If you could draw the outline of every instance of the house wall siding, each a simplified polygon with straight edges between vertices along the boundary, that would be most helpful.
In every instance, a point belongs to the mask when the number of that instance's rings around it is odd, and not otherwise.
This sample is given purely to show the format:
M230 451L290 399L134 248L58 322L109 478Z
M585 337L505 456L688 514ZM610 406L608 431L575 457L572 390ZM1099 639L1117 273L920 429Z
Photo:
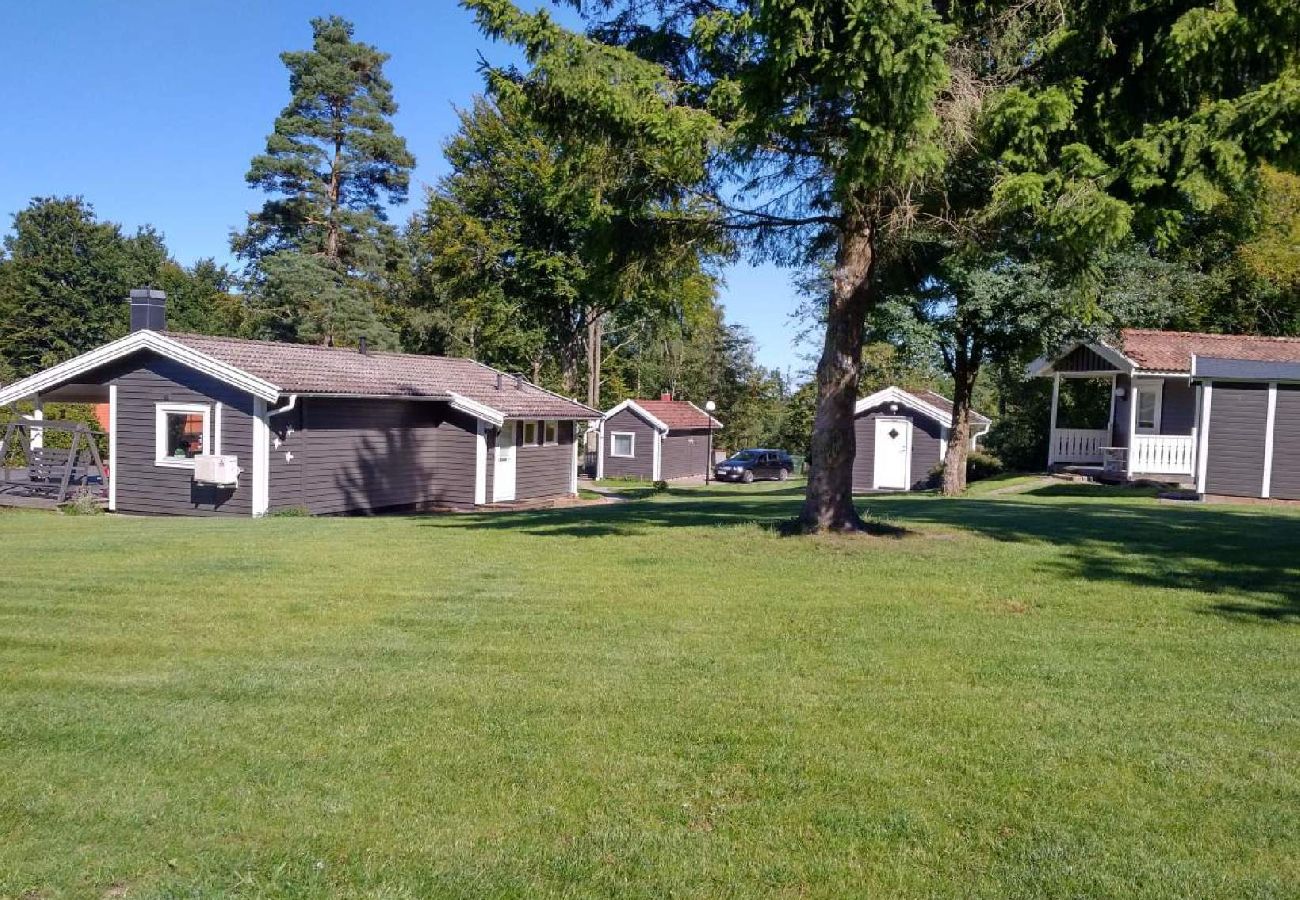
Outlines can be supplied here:
M1279 385L1276 402L1270 496L1278 499L1300 500L1300 385ZM1218 402L1219 386L1214 389L1214 403Z
M1195 425L1196 409L1196 389L1190 382L1178 379L1164 379L1163 390L1160 434L1165 435L1190 435Z
M1130 377L1122 374L1116 377L1115 384L1116 395L1114 405L1114 420L1112 436L1114 446L1121 447L1129 447L1128 437L1129 433L1130 409L1132 398L1132 386ZM1122 398L1117 393L1121 390L1125 393Z
M516 500L524 500L569 495L574 449L574 422L561 420L558 424L557 433L558 443L550 445L522 445L518 447L516 457Z
M1116 367L1090 348L1085 346L1079 346L1054 363L1052 369L1061 372L1089 372L1093 371L1106 372L1115 371Z
M119 362L97 374L102 384L117 384L117 457L112 462L111 477L117 479L116 495L118 512L164 515L251 515L253 466L252 451L252 424L253 396L156 354L144 353ZM220 411L221 453L236 456L243 471L234 489L194 484L192 469L156 465L156 405L163 402L204 403L212 406L212 438L215 443L217 428L217 403L223 404Z
M661 477L665 480L704 475L709 466L708 455L709 429L683 429L670 431L663 440L661 451Z
M1260 496L1262 483L1267 405L1267 386L1263 384L1238 384L1216 383L1213 388L1208 436L1205 493L1238 496Z
M474 504L476 421L440 403L400 401L302 398L300 413L271 419L273 441L278 437L281 446L272 448L269 483L271 509L302 505L315 514L366 512L403 507L468 507Z
M854 423L856 448L853 466L853 491L859 492L872 490L874 479L874 453L875 419L881 416L896 415L910 419L912 423L911 473L913 490L927 488L929 474L941 461L942 425L930 417L903 407L895 415L882 406L871 408L856 416Z
M624 409L605 421L602 448L604 474L608 477L631 477L649 480L653 478L653 444L656 434L654 428L629 409ZM615 457L610 454L612 432L631 432L635 435L634 458Z

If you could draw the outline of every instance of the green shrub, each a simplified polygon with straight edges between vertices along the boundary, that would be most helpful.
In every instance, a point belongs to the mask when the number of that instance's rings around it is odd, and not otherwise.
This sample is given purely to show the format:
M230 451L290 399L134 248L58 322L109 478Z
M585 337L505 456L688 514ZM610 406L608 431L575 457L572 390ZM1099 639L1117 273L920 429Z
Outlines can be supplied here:
M293 505L276 509L266 514L270 517L283 517L287 518L308 517L314 515L308 508L302 505Z
M967 484L972 483L1001 474L1005 467L998 457L986 451L976 450L967 454ZM927 486L933 488L941 487L946 464L940 463L930 470L927 476Z
M658 480L653 483L653 491L656 493L661 493L669 490L669 486L666 480Z
M79 491L60 506L61 512L65 515L79 516L100 515L104 513L104 509L99 497L93 493L85 491Z

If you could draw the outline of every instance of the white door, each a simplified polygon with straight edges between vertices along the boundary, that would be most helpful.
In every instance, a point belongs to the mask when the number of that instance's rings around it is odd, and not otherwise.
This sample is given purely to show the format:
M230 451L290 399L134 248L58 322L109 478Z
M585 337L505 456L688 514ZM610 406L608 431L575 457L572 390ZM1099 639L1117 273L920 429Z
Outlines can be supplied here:
M874 446L874 465L873 486L877 489L908 489L910 472L911 424L909 419L901 417L880 417L875 419Z
M493 474L493 502L504 502L514 500L516 491L516 434L517 422L504 422L498 435L495 453L495 464Z

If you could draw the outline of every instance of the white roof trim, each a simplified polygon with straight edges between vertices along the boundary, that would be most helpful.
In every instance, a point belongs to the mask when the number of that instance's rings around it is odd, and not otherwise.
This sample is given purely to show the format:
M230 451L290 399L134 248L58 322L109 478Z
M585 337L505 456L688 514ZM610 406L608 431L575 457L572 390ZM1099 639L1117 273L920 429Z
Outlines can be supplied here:
M1050 356L1039 357L1027 366L1027 374L1032 378L1052 373L1054 363L1079 347L1086 347L1117 367L1122 372L1128 374L1139 368L1136 363L1117 349L1101 341L1076 341L1060 351Z
M690 401L684 401L703 415L712 423L712 427L717 428L724 428L723 423L705 410L702 409L692 402Z
M895 386L890 386L857 401L854 411L855 416L875 406L885 403L898 403L930 416L946 428L952 428L952 418L951 414ZM991 423L990 422L984 426L986 432ZM971 422L977 428L981 423Z
M450 404L453 408L496 426L501 426L505 420L505 415L499 411L489 406L454 392L448 392L448 397Z
M668 426L643 408L632 399L627 399L605 413L602 418L607 420L621 411L630 410L644 419L659 432L666 433L670 430Z
M282 394L279 387L247 372L154 331L140 330L4 387L0 391L0 405L11 403L72 380L82 374L142 350L152 351L264 400L275 400Z

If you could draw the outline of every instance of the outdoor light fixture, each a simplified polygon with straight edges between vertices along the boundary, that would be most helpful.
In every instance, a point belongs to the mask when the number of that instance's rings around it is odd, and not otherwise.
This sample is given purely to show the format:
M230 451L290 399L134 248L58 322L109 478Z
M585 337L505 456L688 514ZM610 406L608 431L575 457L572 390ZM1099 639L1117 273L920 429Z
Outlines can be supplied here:
M713 420L713 413L716 409L716 403L711 400L707 400L704 407L709 419L709 424L705 479L708 486L710 479L714 464L712 444Z
M1125 398L1126 394L1126 388L1121 386L1116 388L1115 393L1116 398L1121 400Z
M891 413L898 413L899 404L897 403L889 403L889 409Z

